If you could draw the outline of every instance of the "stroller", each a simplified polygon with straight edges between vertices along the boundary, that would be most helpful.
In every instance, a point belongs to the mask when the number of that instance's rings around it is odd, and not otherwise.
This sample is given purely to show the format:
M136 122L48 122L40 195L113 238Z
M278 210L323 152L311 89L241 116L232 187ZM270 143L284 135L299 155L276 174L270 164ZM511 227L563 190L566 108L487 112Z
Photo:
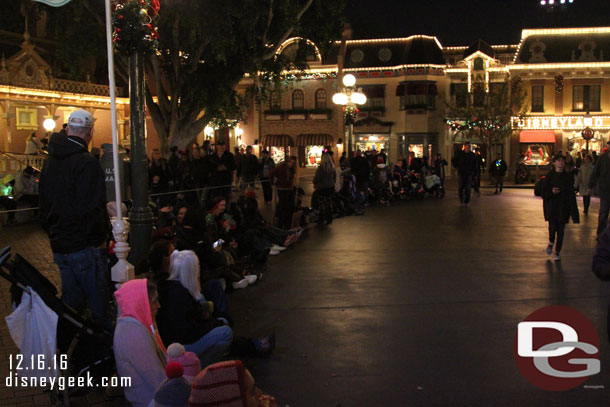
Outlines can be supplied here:
M104 329L92 320L81 315L61 301L57 296L57 288L34 267L17 253L10 259L10 246L0 250L0 275L11 283L11 301L16 307L20 304L23 292L35 292L40 297L47 307L58 315L56 337L57 355L66 355L67 363L67 369L59 371L59 377L83 377L86 384L88 376L93 378L93 388L83 387L69 388L66 382L63 392L56 387L50 394L53 405L69 406L69 396L79 396L87 393L99 385L101 377L111 377L115 370L115 365L112 347L113 341L112 334Z

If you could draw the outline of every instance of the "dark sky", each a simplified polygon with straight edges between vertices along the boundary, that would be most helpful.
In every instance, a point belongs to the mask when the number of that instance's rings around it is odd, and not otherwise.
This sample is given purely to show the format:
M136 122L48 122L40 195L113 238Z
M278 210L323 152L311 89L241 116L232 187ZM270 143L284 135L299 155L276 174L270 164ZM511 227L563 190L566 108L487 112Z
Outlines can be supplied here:
M416 34L436 35L443 46L462 45L469 45L480 38L491 44L518 44L522 28L566 27L583 26L610 26L610 0L576 0L562 9L557 6L552 13L540 5L540 0L511 0L507 1L493 0L457 0L453 1L441 0L349 0L346 14L355 31L355 38L370 38L401 37Z

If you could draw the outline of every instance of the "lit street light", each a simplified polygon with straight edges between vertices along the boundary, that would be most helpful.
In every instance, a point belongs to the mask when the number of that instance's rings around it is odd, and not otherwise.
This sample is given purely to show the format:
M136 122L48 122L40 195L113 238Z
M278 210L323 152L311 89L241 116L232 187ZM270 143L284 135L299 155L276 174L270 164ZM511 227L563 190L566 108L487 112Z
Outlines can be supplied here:
M353 125L355 121L355 116L357 105L362 105L366 103L367 98L360 88L355 88L356 78L351 74L346 74L342 80L344 87L340 89L340 92L334 94L332 98L333 103L344 106L345 116L345 122L348 126L349 132L347 141L348 155L350 161L353 155Z

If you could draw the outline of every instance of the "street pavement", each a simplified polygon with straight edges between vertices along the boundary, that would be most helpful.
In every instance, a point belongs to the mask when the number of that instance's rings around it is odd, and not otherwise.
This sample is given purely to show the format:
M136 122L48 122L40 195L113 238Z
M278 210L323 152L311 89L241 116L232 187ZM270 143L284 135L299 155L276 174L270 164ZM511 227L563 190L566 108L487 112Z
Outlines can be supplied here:
M568 224L561 263L550 262L544 251L548 237L540 199L533 196L533 190L507 189L500 196L487 189L466 208L459 206L455 189L449 188L446 198L399 203L389 207L370 207L364 216L336 219L330 227L309 227L299 242L271 260L261 283L230 295L230 307L236 321L236 335L261 336L275 331L278 349L269 358L245 360L260 388L276 397L280 406L571 406L607 406L610 401L610 349L606 335L606 315L609 294L607 284L597 280L590 269L595 242L598 202L594 198L589 217L581 216L581 225ZM521 375L512 353L518 323L536 309L551 304L573 306L591 320L600 336L601 373L589 378L583 385L566 392L550 392L537 389ZM9 244L59 285L59 281L46 238L38 226L32 223L4 228L0 233L0 246ZM49 405L39 390L33 391L0 387L0 405ZM7 355L17 352L3 320L0 326L0 378L8 374ZM76 401L76 405L123 405L122 401L105 402L102 391ZM10 312L8 284L0 280L0 304L3 317Z

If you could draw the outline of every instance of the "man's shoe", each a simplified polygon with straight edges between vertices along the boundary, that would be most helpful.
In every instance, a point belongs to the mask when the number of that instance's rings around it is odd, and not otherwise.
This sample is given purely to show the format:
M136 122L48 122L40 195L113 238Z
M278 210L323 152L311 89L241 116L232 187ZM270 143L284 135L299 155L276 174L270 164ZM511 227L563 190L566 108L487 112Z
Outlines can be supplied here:
M279 254L281 252L278 250L272 249L269 251L269 255L274 256Z
M559 253L555 253L554 257L553 258L554 261L560 261L561 259L561 257Z
M237 282L233 282L232 285L233 289L237 290L238 289L246 288L248 285L249 284L248 282L245 278Z
M247 282L250 285L254 284L257 280L258 279L257 275L253 274L252 274L244 277L244 278Z
M281 252L282 251L286 250L286 247L281 246L277 245L275 245L275 244L271 246L271 250L276 250Z
M545 250L546 254L549 255L553 252L552 251L554 243L550 242L549 242Z

